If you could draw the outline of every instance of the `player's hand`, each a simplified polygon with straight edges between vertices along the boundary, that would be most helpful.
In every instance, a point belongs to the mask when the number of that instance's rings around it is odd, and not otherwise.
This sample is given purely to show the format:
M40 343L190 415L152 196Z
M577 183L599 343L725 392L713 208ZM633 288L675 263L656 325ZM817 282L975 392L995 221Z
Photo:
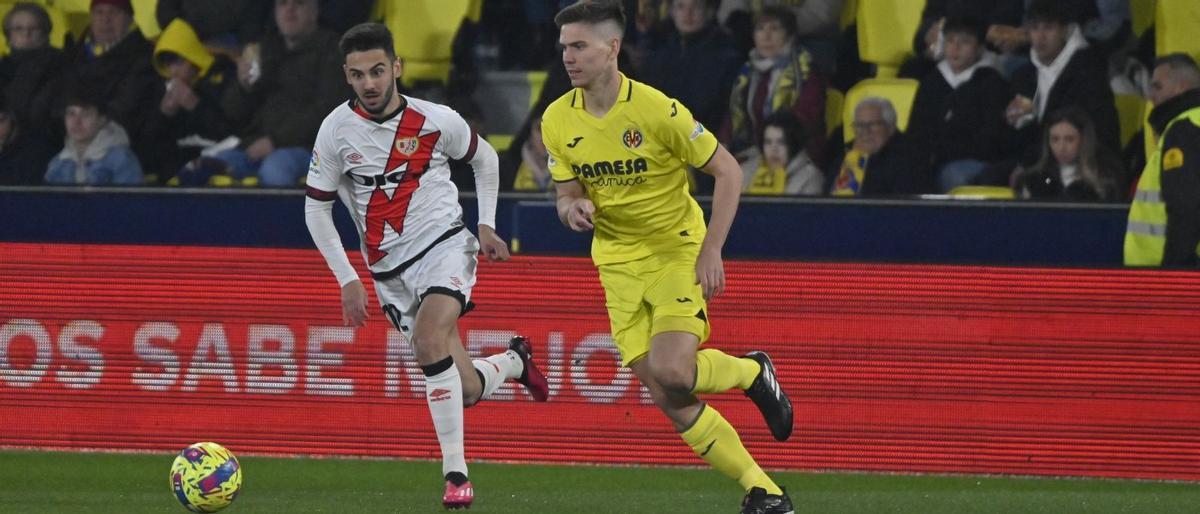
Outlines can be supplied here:
M722 292L725 286L725 276L722 258L719 250L711 250L706 246L701 248L696 264L696 283L701 285L705 300L710 300Z
M369 316L366 309L367 297L362 281L355 280L342 287L341 291L343 314L343 323L347 326L361 327L366 325L366 321Z
M593 220L593 216L595 212L595 207L593 203L590 199L580 198L573 203L567 214L568 225L573 231L582 232L594 229Z
M270 138L265 136L259 138L246 148L245 153L251 160L260 161L275 150L274 146Z
M511 257L507 243L501 238L498 235L493 228L487 225L479 225L478 228L481 251L488 260L499 261L506 261Z

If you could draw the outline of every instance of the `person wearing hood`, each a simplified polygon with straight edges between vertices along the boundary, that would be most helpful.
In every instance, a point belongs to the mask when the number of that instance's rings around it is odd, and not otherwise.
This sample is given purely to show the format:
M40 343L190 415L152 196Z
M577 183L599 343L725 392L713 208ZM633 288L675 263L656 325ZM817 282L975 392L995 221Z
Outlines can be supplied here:
M66 58L62 51L50 45L49 36L52 26L51 19L43 7L34 3L19 2L3 17L3 31L10 48L10 54L0 59L0 93L4 102L13 112L26 136L44 140L47 145L60 139L62 126L53 115L60 93Z
M1028 8L1026 24L1031 44L1030 56L1032 63L1018 70L1012 78L1013 95L1006 111L1006 119L1015 132L1016 150L1022 164L1029 164L1037 160L1040 147L1039 138L1044 131L1043 120L1048 114L1072 105L1079 106L1093 117L1100 144L1110 148L1119 148L1119 125L1113 94L1109 86L1106 61L1103 55L1091 48L1084 36L1070 3L1057 0L1034 0Z
M927 157L931 176L936 177L940 192L946 192L958 186L970 184L985 168L988 163L1001 160L1007 147L1005 143L1009 133L1004 122L1004 111L1009 99L1009 84L995 67L996 56L986 49L986 23L975 19L950 17L942 25L942 57L932 70L921 79L915 97L908 127L913 142L923 147L923 155Z
M105 113L103 103L93 95L85 91L70 96L66 103L65 122L66 135L64 149L50 161L45 177L46 183L64 185L136 185L142 183L142 171L139 161L130 148L129 137L121 125Z
M812 63L812 57L806 49L795 45L797 21L792 11L786 7L772 6L763 8L756 18L754 26L754 47L749 53L749 58L736 77L729 100L729 113L720 132L720 139L728 143L730 151L742 160L753 155L759 143L758 137L762 132L764 120L772 114L785 111L793 114L801 125L808 141L804 150L814 160L820 163L825 143L824 115L827 81Z
M235 84L237 76L236 66L228 57L213 54L205 47L192 27L182 19L174 19L162 32L155 47L153 63L158 73L164 80L160 99L152 121L154 132L168 135L171 142L164 144L160 162L164 162L164 171L174 171L198 156L201 149L219 142L232 134L234 129L222 106L222 100L227 89Z
M1176 52L1159 58L1154 69L1152 81L1152 100L1155 106L1150 114L1150 125L1159 137L1156 151L1150 156L1139 180L1129 214L1124 246L1124 261L1127 266L1197 267L1200 262L1200 68L1190 56Z

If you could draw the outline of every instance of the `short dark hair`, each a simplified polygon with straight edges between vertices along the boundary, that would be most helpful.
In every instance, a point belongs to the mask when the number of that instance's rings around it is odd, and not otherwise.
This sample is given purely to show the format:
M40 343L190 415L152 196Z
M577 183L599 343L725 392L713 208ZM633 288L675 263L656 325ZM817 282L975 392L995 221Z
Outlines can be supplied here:
M789 160L804 150L808 142L808 135L795 115L791 111L783 110L771 114L763 121L758 136L760 150L765 138L765 132L768 127L779 127L784 133L784 139L788 147L789 153L788 158Z
M790 37L795 36L798 31L798 21L793 11L789 8L777 5L764 7L756 16L754 23L755 27L769 20L773 20L778 21L785 32Z
M561 27L567 24L582 22L594 25L610 20L616 23L623 33L626 23L626 19L623 7L620 1L606 0L580 0L575 3L562 9L554 18L555 26Z
M986 37L988 26L985 22L976 18L966 17L948 17L945 22L942 29L942 33L948 35L952 33L970 35L975 37L978 42L982 44L986 41Z
M1027 9L1025 18L1027 22L1050 22L1062 25L1067 25L1079 22L1077 2L1065 0L1033 0Z
M46 10L40 5L29 2L19 2L14 4L11 10L3 17L2 28L7 39L10 36L9 31L12 18L17 14L22 13L27 13L33 16L43 32L43 36L47 38L52 29L52 22Z
M1163 66L1167 66L1171 73L1173 80L1178 80L1193 87L1200 87L1200 68L1195 61L1189 54L1181 52L1176 52L1159 57L1154 64L1154 69Z
M380 23L360 23L346 31L339 41L339 47L344 57L353 52L363 52L376 49L384 50L390 60L395 60L396 56L393 37L387 27Z

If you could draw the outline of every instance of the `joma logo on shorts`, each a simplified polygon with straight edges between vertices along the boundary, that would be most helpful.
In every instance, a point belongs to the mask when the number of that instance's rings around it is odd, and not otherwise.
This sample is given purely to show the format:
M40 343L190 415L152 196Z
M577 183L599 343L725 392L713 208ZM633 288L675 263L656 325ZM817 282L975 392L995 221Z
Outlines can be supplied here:
M572 170L575 175L587 179L603 176L620 176L644 173L648 170L648 164L644 158L631 159L612 161L600 161L592 164L572 165Z

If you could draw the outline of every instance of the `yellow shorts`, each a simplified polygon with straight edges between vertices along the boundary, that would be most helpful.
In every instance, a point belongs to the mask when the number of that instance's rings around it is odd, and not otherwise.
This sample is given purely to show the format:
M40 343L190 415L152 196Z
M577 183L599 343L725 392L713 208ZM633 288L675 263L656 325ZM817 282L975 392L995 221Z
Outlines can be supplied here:
M684 332L696 335L702 344L708 339L710 332L707 309L700 285L696 283L695 266L700 245L690 245L674 251L659 253L635 261L598 266L600 279L606 294L606 306L610 320L612 336L622 358L621 366L627 366L649 352L651 337L664 332Z

